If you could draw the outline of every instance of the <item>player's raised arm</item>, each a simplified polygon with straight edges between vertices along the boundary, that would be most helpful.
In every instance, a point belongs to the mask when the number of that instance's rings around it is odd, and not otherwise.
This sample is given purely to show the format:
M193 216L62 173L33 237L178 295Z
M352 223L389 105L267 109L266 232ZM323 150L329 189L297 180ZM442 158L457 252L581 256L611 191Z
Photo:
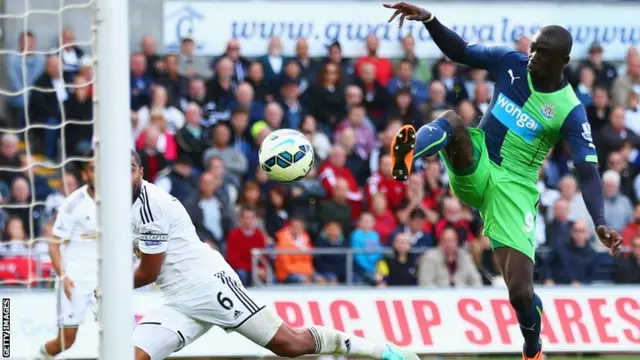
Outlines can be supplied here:
M593 142L590 125L587 120L586 113L582 105L577 105L571 112L565 121L561 129L561 133L563 137L569 144L579 183L582 190L583 199L596 227L596 231L602 243L610 249L611 255L615 255L619 252L622 242L621 236L614 230L609 228L606 224L604 216L604 199L602 182L600 176L597 166L597 155L595 146Z
M513 50L507 47L498 46L494 47L489 47L477 44L470 45L456 33L439 22L435 15L427 10L405 2L400 2L393 4L383 4L384 7L395 10L389 21L393 21L396 17L400 17L399 24L400 28L406 20L422 22L430 34L434 42L443 53L447 57L456 62L476 68L481 68L491 71L503 55Z

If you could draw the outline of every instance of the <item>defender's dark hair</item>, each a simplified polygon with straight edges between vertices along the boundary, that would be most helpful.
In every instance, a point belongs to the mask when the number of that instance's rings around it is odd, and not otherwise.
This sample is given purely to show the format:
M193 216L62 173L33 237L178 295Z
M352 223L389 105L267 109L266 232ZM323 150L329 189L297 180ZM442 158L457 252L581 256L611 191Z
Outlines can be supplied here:
M83 160L81 165L80 168L82 170L86 170L89 165L91 161L95 160L95 153L94 149L88 149L82 156L88 160Z
M135 164L139 167L143 166L142 165L141 159L139 153L132 149L131 151L131 155L133 158Z

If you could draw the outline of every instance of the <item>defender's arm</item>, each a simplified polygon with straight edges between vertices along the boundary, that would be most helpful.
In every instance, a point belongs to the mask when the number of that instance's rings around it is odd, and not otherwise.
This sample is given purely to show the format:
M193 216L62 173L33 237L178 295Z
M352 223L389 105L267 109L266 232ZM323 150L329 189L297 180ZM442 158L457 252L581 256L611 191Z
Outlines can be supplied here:
M145 211L139 222L135 236L137 240L137 247L139 251L140 262L134 273L134 288L138 288L155 282L161 271L162 266L168 246L169 222L165 217L162 207L153 200L147 198L145 206Z
M155 282L158 277L159 276L164 259L165 253L163 252L155 254L148 254L141 251L140 254L140 263L134 272L134 289L142 287Z

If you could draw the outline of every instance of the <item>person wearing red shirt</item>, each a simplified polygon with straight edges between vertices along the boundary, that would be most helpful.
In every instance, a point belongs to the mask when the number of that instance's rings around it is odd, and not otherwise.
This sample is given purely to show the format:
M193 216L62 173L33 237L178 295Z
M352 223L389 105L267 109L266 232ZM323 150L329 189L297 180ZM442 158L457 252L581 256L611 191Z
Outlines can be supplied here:
M257 219L256 210L251 207L242 207L239 212L239 226L230 231L227 237L227 252L226 257L227 261L236 272L245 286L249 286L252 273L251 250L255 248L261 249L266 247L266 237L262 230L257 227Z
M161 130L156 125L149 125L141 135L144 135L142 143L137 147L137 151L140 155L142 164L145 170L145 178L151 182L155 181L156 175L163 169L168 166L169 162L164 153L158 149L158 145L162 136Z
M474 236L469 222L466 218L465 220L460 201L456 198L452 197L448 197L443 200L443 217L438 222L435 227L435 231L436 239L439 240L444 230L448 227L455 229L458 235L458 237L461 247L466 242L470 243L474 241Z
M621 234L623 241L624 246L631 246L632 239L637 236L640 232L640 204L637 204L635 208L634 215L634 221L630 222L622 231Z
M363 94L363 104L367 110L367 114L372 121L373 121L377 128L381 128L387 119L386 118L386 114L389 109L392 99L385 86L380 83L377 79L376 66L371 63L364 63L361 67L358 75L354 82L354 84L360 88Z
M396 215L400 223L405 223L408 221L409 215L414 209L419 208L423 210L426 214L428 220L424 222L424 231L431 233L433 232L433 227L438 221L440 217L437 204L433 204L425 189L425 181L423 176L418 173L412 173L407 182L406 196L402 201L399 210L396 211Z
M374 230L379 234L381 243L386 246L389 242L389 237L394 231L398 225L397 221L391 210L388 208L387 197L381 193L377 193L372 196L370 201L371 207L371 213L373 214L375 221Z
M445 193L445 189L442 184L441 180L442 174L442 164L438 156L434 156L426 159L426 168L423 172L423 176L426 187L425 198L423 205L428 209L435 211L439 211L440 206L439 205Z
M165 121L163 110L157 108L151 111L151 120L149 124L139 135L135 143L136 149L140 150L146 145L153 145L151 144L146 144L148 137L147 132L154 130L150 129L154 127L160 132L155 143L155 150L160 153L169 161L173 161L177 159L178 155L178 146L174 136L168 129L166 119Z
M400 207L403 200L406 196L406 183L395 180L391 173L391 157L388 153L380 157L380 164L378 170L379 171L368 178L366 188L365 188L368 201L370 202L373 195L380 193L386 196L388 208L395 209Z
M376 69L376 80L382 85L386 87L393 76L393 65L389 58L378 57L379 39L374 34L370 34L366 39L367 55L362 57L357 60L355 67L356 74L360 77L362 66L367 63L370 63L374 65Z
M327 192L327 198L331 198L333 194L333 189L335 186L339 177L343 179L349 184L349 190L346 197L351 208L352 219L357 219L361 211L363 196L351 171L345 166L346 160L346 154L344 149L339 145L335 145L332 149L327 161L320 166L318 178Z

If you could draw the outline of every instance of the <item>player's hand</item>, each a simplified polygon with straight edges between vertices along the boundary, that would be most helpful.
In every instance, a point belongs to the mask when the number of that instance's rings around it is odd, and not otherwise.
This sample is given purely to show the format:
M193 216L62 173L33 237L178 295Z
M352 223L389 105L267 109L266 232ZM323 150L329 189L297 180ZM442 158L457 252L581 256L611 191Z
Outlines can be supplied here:
M429 11L411 4L404 2L399 2L394 4L384 4L383 7L391 9L395 9L395 11L388 21L388 22L392 22L397 16L400 16L399 27L402 27L404 20L411 20L423 22L429 20L432 15Z
M622 243L623 241L621 236L614 230L604 225L599 225L596 229L597 234L600 240L606 247L610 249L610 256L616 256L621 249Z
M99 288L95 288L94 291L94 296L97 300L101 295L101 292Z
M72 290L75 286L74 282L68 277L65 276L63 280L63 289L66 297L70 300L71 300L72 294Z

